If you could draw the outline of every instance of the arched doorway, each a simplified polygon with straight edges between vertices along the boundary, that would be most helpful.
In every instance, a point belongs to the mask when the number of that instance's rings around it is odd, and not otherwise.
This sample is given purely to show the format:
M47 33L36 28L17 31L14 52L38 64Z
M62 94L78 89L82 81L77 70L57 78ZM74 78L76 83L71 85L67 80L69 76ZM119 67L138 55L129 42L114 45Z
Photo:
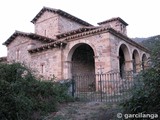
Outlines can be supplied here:
M77 75L84 74L91 74L95 73L95 67L94 56L94 52L93 50L89 45L85 44L81 44L77 45L75 49L71 58L72 68L71 66L71 71L72 75L76 75L79 74Z
M71 74L76 82L75 83L76 88L75 89L76 92L86 92L95 91L95 86L96 82L95 75L95 69L94 52L90 45L84 43L80 43L81 44L74 45L69 54L71 55L69 55L71 62L71 66L70 70Z
M122 44L119 49L119 65L120 77L123 78L124 78L124 76L127 70L128 72L130 68L129 60L130 62L130 58L129 51L126 45L124 44Z
M140 68L139 69L140 58L137 50L134 50L132 56L133 69L133 73L139 72Z
M147 58L146 54L143 54L142 57L142 70L145 70L147 66Z

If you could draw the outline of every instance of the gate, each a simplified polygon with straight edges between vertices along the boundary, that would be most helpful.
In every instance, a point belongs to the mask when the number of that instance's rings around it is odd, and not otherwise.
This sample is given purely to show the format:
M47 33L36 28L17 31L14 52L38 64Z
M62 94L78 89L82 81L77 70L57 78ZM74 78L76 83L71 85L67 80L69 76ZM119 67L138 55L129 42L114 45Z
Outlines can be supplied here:
M97 74L88 74L78 75L74 75L72 81L72 95L76 98L80 100L86 101L90 101L113 102L119 102L124 100L130 97L129 90L133 85L133 76L132 72L127 72L123 78L123 80L120 76L119 72L113 72L115 73Z

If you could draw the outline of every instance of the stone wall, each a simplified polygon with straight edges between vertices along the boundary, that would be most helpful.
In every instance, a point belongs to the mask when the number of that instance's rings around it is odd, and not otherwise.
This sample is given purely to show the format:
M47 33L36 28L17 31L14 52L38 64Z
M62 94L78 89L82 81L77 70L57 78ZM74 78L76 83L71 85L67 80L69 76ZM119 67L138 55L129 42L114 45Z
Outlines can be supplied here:
M31 55L31 59L30 66L36 73L38 77L44 76L43 77L46 79L51 79L54 75L56 78L56 80L62 79L62 74L63 74L61 70L62 70L61 57L61 49L59 48L56 48L52 49L45 51L33 54L35 53L32 53Z
M59 31L58 30L58 14L52 13L47 11L45 12L44 12L42 16L36 21L35 26L35 33L37 34L51 38L55 38L55 35L57 35Z
M137 68L139 68L138 72L139 71L143 68L141 68L142 66L141 67L142 61L142 56L144 53L147 57L148 58L150 56L149 53L145 53L142 49L138 49L137 46L132 46L134 45L129 44L126 42L115 36L111 34L110 35L111 54L111 62L112 60L111 65L112 70L116 69L118 68L119 70L119 49L122 44L126 45L129 53L128 59L129 58L126 62L127 66L126 70L128 71L133 70L133 65L132 61L133 63L132 59L133 61L132 57L134 50L138 51L138 54L140 62L138 63L137 64Z
M91 36L89 37L83 38L68 42L67 46L66 47L64 50L64 68L63 70L64 74L64 78L68 78L69 77L70 79L71 75L71 61L72 63L71 58L73 53L77 46L82 45L80 44L84 43L88 45L93 49L94 53L95 57L94 55L95 69L95 73L96 73L100 72L99 68L102 66L103 67L103 71L104 73L110 70L111 61L110 60L110 51L111 49L109 43L110 43L108 37L108 33L103 33L105 34Z
M102 24L101 26L105 26L110 27L121 33L122 33L122 34L127 36L127 30L126 25L125 25L121 22L118 20L114 21L113 21Z
M8 45L8 54L7 59L10 63L12 61L21 62L27 64L32 70L36 71L37 76L39 77L43 76L45 79L49 79L53 77L53 75L58 79L56 80L71 78L72 74L71 68L72 60L72 56L77 47L83 44L89 45L92 49L94 52L94 61L95 69L94 71L96 74L101 72L106 73L113 70L118 70L119 68L119 49L122 44L126 45L129 53L127 58L128 58L126 62L126 69L129 71L133 69L132 58L133 52L134 50L138 51L138 52L140 59L140 63L138 63L139 67L137 68L141 69L141 65L142 57L145 53L147 57L148 59L149 55L143 51L144 50L139 49L135 46L131 45L117 37L108 32L107 33L99 34L81 38L68 41L66 46L62 49L63 48L53 48L48 50L30 54L28 50L31 46L31 45L35 44L35 46L39 46L43 44L40 41L32 40L29 38L20 36L16 37L14 41ZM80 67L83 68L83 73L85 71L84 69L87 67L86 71L90 71L91 69L86 66ZM81 70L77 68L77 70L79 70L80 71Z
M46 11L47 12L44 12L42 16L36 21L35 26L35 33L40 35L55 39L57 34L58 34L69 31L77 29L81 27L82 27L84 26L71 20L63 17L55 13Z
M26 63L30 62L30 54L28 52L28 44L30 43L31 39L26 37L18 36L17 36L14 41L13 41L9 44L7 48L8 50L7 57L7 61L11 62L15 61L16 62L20 62L28 64Z
M38 77L44 77L45 79L49 79L55 76L57 80L62 79L66 79L71 78L73 73L72 68L72 56L77 47L83 44L89 45L92 49L94 53L94 67L90 66L83 65L80 63L76 69L79 72L89 72L89 71L97 73L106 73L110 71L119 70L119 50L122 45L126 46L125 51L126 49L126 58L125 62L126 66L125 70L129 71L133 69L132 59L133 51L136 50L139 57L140 62L136 64L137 68L141 70L142 57L145 53L148 59L149 54L144 52L141 48L135 45L130 44L124 40L112 34L106 30L104 33L96 33L88 34L88 36L85 35L78 38L73 38L66 40L67 44L64 48L52 48L34 53L29 54L28 49L35 48L45 43L39 41L30 39L31 38L20 36L16 37L14 41L11 42L8 46L8 51L7 60L10 62L14 61L19 62L25 63L35 71ZM62 33L80 28L84 26L71 20L59 15L56 13L45 11L35 23L35 33L44 36L51 38L56 38L56 35ZM122 30L121 29L120 21L117 27L117 21L113 21L111 26L118 31ZM123 28L123 34L126 34L126 25ZM115 32L114 34L120 34ZM77 68L81 66L81 69ZM91 71L93 70L95 66L95 70Z
M59 33L62 33L77 29L82 27L86 27L76 22L69 19L64 18L63 16L59 16L58 19L59 20L58 23L58 29Z

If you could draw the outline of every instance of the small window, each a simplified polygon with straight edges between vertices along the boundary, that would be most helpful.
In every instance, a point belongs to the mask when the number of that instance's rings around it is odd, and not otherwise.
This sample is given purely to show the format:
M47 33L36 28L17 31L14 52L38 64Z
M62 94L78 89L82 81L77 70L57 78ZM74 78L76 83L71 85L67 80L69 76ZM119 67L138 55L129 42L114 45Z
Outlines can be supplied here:
M20 58L20 52L19 48L16 52L16 60L19 60Z
M47 30L44 31L44 36L47 36Z
M45 68L44 64L41 64L41 72L43 75L44 71L44 66Z
M122 23L121 26L121 31L123 32L124 27Z

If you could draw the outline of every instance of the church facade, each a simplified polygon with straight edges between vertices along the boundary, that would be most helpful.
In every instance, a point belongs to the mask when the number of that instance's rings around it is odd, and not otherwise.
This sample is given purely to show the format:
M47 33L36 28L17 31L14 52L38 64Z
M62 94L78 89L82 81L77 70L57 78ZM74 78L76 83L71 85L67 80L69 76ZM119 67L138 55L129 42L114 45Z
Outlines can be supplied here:
M3 43L7 46L8 53L7 54L7 62L20 62L25 64L33 70L34 70L38 77L43 77L49 79L55 76L57 80L64 79L68 79L72 77L72 75L79 74L83 74L92 73L94 74L102 72L105 73L112 71L119 71L121 75L125 71L129 71L138 72L145 68L147 60L149 56L149 52L147 49L135 42L127 36L127 23L119 17L110 19L102 22L99 22L97 26L94 26L89 23L82 20L62 10L43 7L39 13L35 16L31 22L35 25L35 33L27 33L16 31Z

